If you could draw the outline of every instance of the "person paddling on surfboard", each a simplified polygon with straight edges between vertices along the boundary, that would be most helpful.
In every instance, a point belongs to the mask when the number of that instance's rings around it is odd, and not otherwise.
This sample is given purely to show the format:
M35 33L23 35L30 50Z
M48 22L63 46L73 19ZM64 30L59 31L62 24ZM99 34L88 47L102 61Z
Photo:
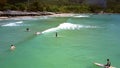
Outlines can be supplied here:
M109 59L107 59L107 65L106 63L105 68L109 68L111 65L111 61L110 63Z

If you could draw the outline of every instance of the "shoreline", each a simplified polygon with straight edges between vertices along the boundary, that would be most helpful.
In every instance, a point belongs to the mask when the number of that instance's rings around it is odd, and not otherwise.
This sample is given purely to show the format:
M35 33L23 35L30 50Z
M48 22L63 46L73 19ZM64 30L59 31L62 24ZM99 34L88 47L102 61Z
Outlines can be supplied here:
M53 13L55 14L51 14L39 15L29 16L31 15L21 16L16 16L18 15L14 16L0 16L0 20L12 19L17 18L25 18L23 17L29 18L30 16L30 18L34 17L32 18L42 16L55 17L69 17L75 15L74 13L58 13L60 14Z
M49 12L44 13L46 12L40 12L43 14L35 15L27 15L23 16L25 15L21 15L9 16L1 16L0 14L0 20L12 19L17 18L22 18L27 17L25 18L29 17L27 18L32 17L30 18L35 17L43 16L54 17L71 17L78 14L89 14L98 15L102 13L59 13ZM119 14L117 13L103 13L104 14L110 14L108 15L115 14Z
M30 16L28 17L33 16L43 16L56 14L52 12L45 12L47 11L41 12L34 12L20 11L14 11L8 10L10 11L0 11L0 19L4 19L18 17L23 17Z
M54 17L70 17L75 15L75 13L60 13L58 14L49 15L47 16Z

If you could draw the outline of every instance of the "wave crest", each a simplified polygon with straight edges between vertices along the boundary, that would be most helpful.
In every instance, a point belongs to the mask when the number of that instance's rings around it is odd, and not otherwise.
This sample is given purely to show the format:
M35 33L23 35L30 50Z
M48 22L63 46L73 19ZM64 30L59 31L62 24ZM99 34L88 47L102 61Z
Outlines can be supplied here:
M78 15L73 17L79 18L86 17L91 17L88 15Z
M24 22L22 21L17 21L19 22L10 23L2 25L3 26L18 26L22 23Z
M78 30L82 28L97 28L97 26L93 26L87 25L89 26L85 25L82 25L69 23L63 23L61 24L57 27L51 28L44 31L41 33L54 32L62 29L63 30Z

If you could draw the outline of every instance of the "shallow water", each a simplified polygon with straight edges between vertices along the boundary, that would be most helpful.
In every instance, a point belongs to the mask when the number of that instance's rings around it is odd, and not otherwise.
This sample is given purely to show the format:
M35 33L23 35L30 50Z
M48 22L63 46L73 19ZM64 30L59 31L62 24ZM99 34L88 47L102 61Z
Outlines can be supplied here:
M120 35L120 25L119 20L120 22L120 16L119 14L105 15L85 15L77 14L77 15L70 17L52 17L46 16L40 17L18 18L5 20L1 20L0 23L0 68L101 68L95 65L92 63L96 62L104 64L106 63L106 59L109 58L113 66L120 68L120 62L119 60L120 54L119 50L120 46L120 39L119 41ZM10 48L9 50L11 44L13 44L17 47L14 51L10 51ZM35 35L35 32L40 32L43 33L39 35ZM58 37L54 37L56 32L58 33ZM26 31L26 28L30 28L29 32Z

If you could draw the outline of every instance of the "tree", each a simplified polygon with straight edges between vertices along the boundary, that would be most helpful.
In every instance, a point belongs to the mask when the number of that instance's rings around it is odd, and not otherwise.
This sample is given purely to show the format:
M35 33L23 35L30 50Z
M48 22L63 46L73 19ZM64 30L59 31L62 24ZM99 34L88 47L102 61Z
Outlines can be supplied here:
M6 0L0 0L0 4L3 5L8 1Z
M27 6L26 8L27 5L24 3L18 3L14 5L19 8L16 9L18 10L22 10L22 11L26 10Z

